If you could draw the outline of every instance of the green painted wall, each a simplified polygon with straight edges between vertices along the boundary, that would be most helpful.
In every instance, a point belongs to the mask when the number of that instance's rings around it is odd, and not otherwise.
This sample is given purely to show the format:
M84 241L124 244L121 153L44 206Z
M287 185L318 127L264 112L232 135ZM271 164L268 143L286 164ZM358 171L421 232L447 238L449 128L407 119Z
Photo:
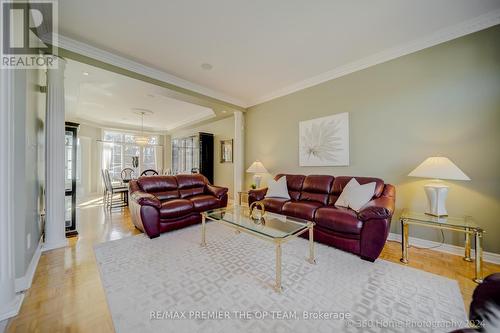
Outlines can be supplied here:
M170 133L171 138L189 136L201 132L205 132L214 134L214 184L220 186L228 187L229 191L229 197L231 198L234 192L234 163L221 163L220 160L221 156L220 153L220 144L221 140L227 140L234 139L234 117L226 117L226 118L205 124L186 129L175 130ZM171 164L167 167L171 168Z
M428 156L441 155L451 158L472 180L468 182L449 181L450 191L447 204L450 215L471 214L485 230L485 250L500 253L500 25L366 69L250 108L246 114L246 135L245 168L256 159L260 159L272 174L283 172L307 174L354 175L379 177L397 186L397 207L424 210L426 202L423 186L427 180L407 177L408 173ZM299 121L349 111L350 123L350 167L298 167L298 131ZM440 241L440 233L435 230L414 228L409 235ZM446 233L446 242L462 246L463 235ZM400 233L397 213L390 231ZM249 174L246 184L250 184Z

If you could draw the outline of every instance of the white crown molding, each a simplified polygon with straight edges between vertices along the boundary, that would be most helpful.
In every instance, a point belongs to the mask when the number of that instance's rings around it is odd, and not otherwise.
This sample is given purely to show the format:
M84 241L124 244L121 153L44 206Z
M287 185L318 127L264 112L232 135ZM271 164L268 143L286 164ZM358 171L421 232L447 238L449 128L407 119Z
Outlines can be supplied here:
M409 241L410 245L417 247L424 248L431 248L435 251L461 256L465 255L464 254L464 248L459 246L443 243L436 242L414 237L409 237ZM500 254L489 252L483 251L483 261L496 264L500 264ZM396 233L389 233L388 240L397 242L401 243L401 235ZM473 259L475 255L475 250L472 248L471 253ZM411 252L410 254L410 261L411 259Z
M321 74L290 85L247 102L203 86L185 80L168 73L142 64L137 62L62 35L58 35L58 46L73 52L125 69L168 83L244 108L257 105L319 84L324 82L338 78L402 56L410 54L466 35L500 24L500 8L459 24L436 31L430 35L377 53L336 68Z
M330 80L335 79L372 66L386 62L390 60L422 50L484 29L500 24L500 8L459 24L439 30L430 35L380 52L356 61L352 62L329 71L283 88L251 101L251 107L295 92L320 84Z
M98 48L62 35L58 35L58 42L57 46L75 53L92 58L99 61L132 71L136 73L174 85L212 98L244 108L248 107L248 103L220 92L211 89L185 80L163 71L149 67L140 63Z

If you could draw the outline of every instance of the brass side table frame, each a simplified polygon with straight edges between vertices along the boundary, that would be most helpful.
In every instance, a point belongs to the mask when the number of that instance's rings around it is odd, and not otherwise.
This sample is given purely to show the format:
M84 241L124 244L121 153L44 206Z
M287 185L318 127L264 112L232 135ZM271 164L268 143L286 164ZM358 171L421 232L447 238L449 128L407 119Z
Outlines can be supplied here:
M433 222L431 216L429 216L429 221L424 222L414 218L408 217L403 214L400 219L402 230L402 258L399 260L406 265L408 263L409 237L409 224L428 227L444 230L449 230L465 233L465 251L463 259L468 262L472 262L471 253L471 235L475 240L475 276L472 280L477 283L483 283L483 274L482 270L483 262L483 256L482 241L484 232L481 228L473 226L466 226L448 225L445 223Z
M314 249L313 231L315 223L310 221L306 224L306 228L282 238L275 238L258 233L251 230L225 221L221 219L212 218L205 212L201 214L202 216L202 233L201 246L206 247L206 220L215 221L228 226L234 229L238 232L243 232L271 242L275 244L276 258L275 284L274 288L276 292L283 292L282 281L282 253L281 244L295 238L308 231L309 233L309 256L306 260L311 264L316 264Z
M243 197L246 197L247 201L247 205L248 203L248 201L249 191L239 191L238 194L238 198L239 200L238 205L241 206L243 205Z

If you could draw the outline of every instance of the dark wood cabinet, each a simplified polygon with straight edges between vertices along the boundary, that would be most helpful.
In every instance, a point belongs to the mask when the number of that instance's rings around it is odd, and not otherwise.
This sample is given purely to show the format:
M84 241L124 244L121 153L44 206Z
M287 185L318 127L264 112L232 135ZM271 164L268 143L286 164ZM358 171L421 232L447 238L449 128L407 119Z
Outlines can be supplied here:
M198 173L203 174L213 185L214 177L214 134L200 132L196 134L188 137L183 137L173 138L172 145L172 173L175 174Z
M203 174L209 181L209 182L213 184L214 178L214 138L213 134L200 132L198 136L199 140L199 173Z

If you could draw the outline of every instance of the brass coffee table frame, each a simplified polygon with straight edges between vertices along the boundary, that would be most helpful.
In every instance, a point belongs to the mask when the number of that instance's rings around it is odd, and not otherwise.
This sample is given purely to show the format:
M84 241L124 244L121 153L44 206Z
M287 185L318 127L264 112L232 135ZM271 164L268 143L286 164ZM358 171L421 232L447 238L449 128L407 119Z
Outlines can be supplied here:
M313 231L315 223L310 221L307 221L303 228L294 233L281 238L273 237L265 235L238 225L233 224L222 219L213 218L206 212L202 212L202 233L201 246L206 247L206 220L215 221L228 226L234 229L238 232L243 232L257 237L275 244L276 258L276 273L274 290L278 292L283 292L282 281L282 253L281 244L282 244L292 239L296 238L307 231L309 232L309 256L306 260L311 264L316 264L314 249Z
M463 259L468 262L472 262L471 253L471 236L473 236L475 240L475 276L472 280L477 283L483 283L483 274L482 270L483 262L483 256L482 241L484 232L481 228L472 226L462 226L448 225L444 223L429 221L426 222L402 215L400 219L402 230L402 258L399 260L406 265L408 263L409 235L409 224L434 228L444 230L449 230L465 233L465 251Z

